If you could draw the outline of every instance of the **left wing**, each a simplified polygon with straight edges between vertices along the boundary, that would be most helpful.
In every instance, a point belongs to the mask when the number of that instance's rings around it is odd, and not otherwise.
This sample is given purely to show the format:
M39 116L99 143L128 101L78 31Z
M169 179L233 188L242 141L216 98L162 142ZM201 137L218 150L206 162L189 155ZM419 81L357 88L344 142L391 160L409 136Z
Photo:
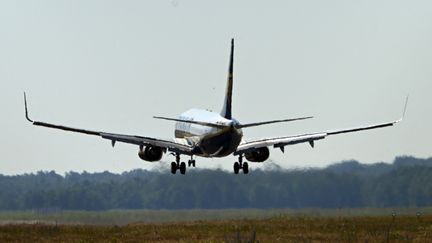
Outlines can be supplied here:
M27 106L27 102L25 93L24 92L25 110L26 119L34 125L67 131L85 134L89 135L98 136L105 139L111 140L112 147L116 142L120 142L138 145L141 146L155 146L163 148L168 150L174 152L181 154L191 154L193 150L193 146L186 143L180 143L176 141L171 141L153 138L140 136L119 134L90 130L75 128L67 126L59 125L43 122L38 121L34 121L29 118Z
M284 151L284 146L291 145L308 142L314 148L314 142L323 139L327 137L327 136L361 131L381 128L393 126L399 122L403 120L406 110L408 100L408 96L406 99L404 110L402 117L398 120L384 123L380 123L366 126L361 126L347 129L343 129L309 134L305 134L293 136L280 137L264 139L247 142L243 143L238 146L237 150L233 155L239 155L259 148L272 146L275 148L280 148L283 153Z

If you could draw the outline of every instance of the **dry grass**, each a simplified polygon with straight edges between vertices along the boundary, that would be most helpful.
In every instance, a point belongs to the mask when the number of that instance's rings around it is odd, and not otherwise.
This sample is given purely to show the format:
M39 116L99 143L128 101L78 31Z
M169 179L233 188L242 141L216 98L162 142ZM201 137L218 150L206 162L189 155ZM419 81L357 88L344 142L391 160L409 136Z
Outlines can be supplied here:
M246 220L200 221L177 223L167 223L145 224L139 223L120 226L92 225L61 225L31 224L14 224L0 226L0 242L130 242L253 242L393 242L432 242L432 216L399 216L347 217L279 217L268 219Z

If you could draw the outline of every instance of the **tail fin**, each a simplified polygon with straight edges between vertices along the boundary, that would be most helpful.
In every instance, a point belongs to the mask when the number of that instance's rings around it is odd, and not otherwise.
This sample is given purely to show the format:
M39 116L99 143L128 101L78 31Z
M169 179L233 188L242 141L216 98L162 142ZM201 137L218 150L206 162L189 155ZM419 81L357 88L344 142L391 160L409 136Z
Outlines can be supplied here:
M234 45L234 39L232 39L231 42L231 50L229 67L228 74L227 84L223 109L222 108L221 114L224 118L232 120L232 99L233 79L233 65Z

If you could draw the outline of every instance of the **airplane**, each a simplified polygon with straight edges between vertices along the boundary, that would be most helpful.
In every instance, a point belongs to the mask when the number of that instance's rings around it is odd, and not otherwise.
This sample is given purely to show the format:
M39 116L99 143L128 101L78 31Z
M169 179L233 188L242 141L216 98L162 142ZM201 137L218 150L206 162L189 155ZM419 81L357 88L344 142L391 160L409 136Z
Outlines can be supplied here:
M242 124L232 116L232 106L234 43L234 39L231 39L231 47L227 83L223 107L220 113L199 109L191 109L183 113L177 118L154 116L154 118L176 122L173 141L141 136L110 133L76 128L31 120L28 113L26 93L24 91L25 118L33 125L96 136L112 141L112 148L118 142L131 144L139 146L138 155L140 159L150 162L160 161L163 155L168 153L175 156L175 161L171 163L171 173L175 175L178 169L182 175L186 173L186 163L181 161L180 156L190 156L188 167L195 167L196 163L194 156L205 157L225 157L231 155L238 156L238 161L234 162L233 169L236 175L241 169L245 175L249 173L249 164L242 159L252 162L260 163L266 161L270 154L270 147L277 148L284 152L286 146L308 142L313 149L315 141L321 140L329 136L393 126L402 120L405 114L408 98L406 100L403 115L399 120L389 122L351 128L289 136L283 136L249 141L243 140L243 129L270 124L304 120L314 118L311 116Z

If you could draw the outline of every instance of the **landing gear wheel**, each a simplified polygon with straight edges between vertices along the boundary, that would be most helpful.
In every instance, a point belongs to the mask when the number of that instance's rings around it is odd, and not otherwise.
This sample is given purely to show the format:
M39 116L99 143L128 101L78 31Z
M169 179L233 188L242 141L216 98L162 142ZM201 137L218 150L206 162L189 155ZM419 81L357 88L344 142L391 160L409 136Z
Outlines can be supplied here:
M239 173L240 168L240 164L237 162L235 162L233 167L234 169L234 173L237 174Z
M243 167L242 170L243 168L243 173L246 174L250 173L249 172L248 163L246 162L243 163Z
M189 160L188 163L188 167L192 167L191 166L195 167L195 160Z
M176 162L172 162L171 165L171 172L172 174L176 174L177 167L177 163Z
M180 168L178 169L180 169L180 173L183 174L185 174L186 170L186 163L185 162L181 162L180 164Z

